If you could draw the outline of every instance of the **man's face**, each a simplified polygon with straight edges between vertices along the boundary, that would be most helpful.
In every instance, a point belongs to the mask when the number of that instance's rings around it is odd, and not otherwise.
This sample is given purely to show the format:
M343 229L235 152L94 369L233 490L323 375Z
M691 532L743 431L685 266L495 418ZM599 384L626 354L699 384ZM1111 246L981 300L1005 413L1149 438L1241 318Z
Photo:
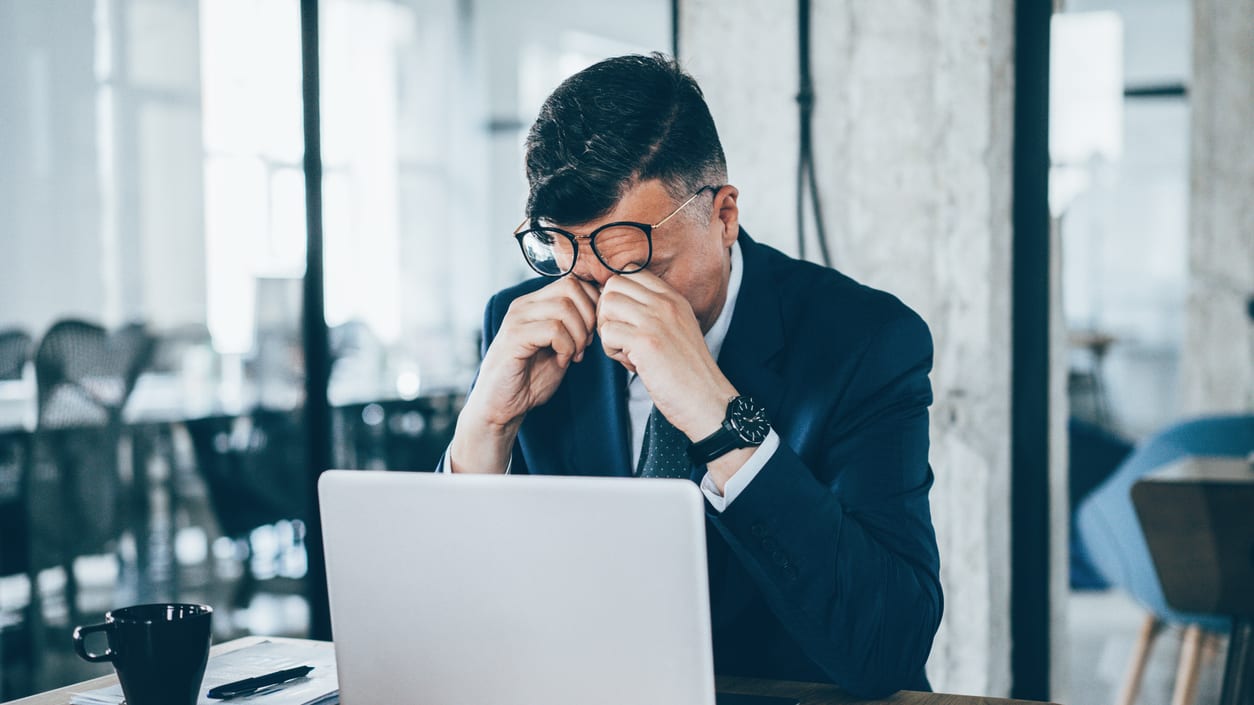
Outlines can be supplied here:
M647 269L679 292L691 305L703 332L708 330L718 315L725 300L730 273L730 248L738 233L737 189L725 185L715 193L705 192L674 217L652 231L653 253ZM605 223L624 221L657 224L684 202L674 199L659 180L650 180L638 184L628 190L610 213L599 219L563 228L575 234L586 235ZM601 287L612 277L633 275L617 275L603 265L593 253L587 241L579 241L579 252L572 275ZM605 250L598 235L598 244Z

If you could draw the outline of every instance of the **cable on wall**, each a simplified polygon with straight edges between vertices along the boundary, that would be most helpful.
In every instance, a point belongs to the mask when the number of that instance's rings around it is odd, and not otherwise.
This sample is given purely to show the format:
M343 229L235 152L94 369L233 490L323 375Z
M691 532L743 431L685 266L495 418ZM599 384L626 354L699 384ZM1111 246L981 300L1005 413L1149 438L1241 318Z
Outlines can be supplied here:
M812 119L815 99L810 58L810 0L798 0L799 20L798 44L799 50L799 91L796 99L799 105L799 155L796 180L797 193L796 208L799 256L806 259L805 201L808 192L812 208L817 240L823 264L828 267L832 266L822 212L812 147Z

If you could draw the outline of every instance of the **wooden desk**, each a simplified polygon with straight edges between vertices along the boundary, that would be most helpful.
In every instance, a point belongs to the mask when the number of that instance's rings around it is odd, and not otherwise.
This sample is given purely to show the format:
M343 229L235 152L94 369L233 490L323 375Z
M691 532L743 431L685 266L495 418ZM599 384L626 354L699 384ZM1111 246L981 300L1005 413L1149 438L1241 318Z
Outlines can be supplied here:
M1012 700L988 697L902 691L886 699L869 701L854 698L833 685L725 677L716 677L716 689L721 692L798 698L802 705L845 705L878 703L896 705L1025 705L1035 701Z
M829 685L721 677L716 680L719 692L797 697L803 705L842 705L858 703L882 703L896 705L1012 705L1017 704L1028 705L1028 701L1011 700L973 696L965 696L903 691L887 699L874 701L858 700ZM67 705L70 694L105 687L116 683L116 677L110 675L8 703L7 705ZM255 644L264 640L299 643L301 640L272 637L246 637L214 646L210 655L217 655Z
M1221 699L1223 705L1254 703L1254 505L1254 470L1245 459L1190 457L1143 477L1132 487L1132 499L1168 605L1180 611L1231 616L1232 628Z

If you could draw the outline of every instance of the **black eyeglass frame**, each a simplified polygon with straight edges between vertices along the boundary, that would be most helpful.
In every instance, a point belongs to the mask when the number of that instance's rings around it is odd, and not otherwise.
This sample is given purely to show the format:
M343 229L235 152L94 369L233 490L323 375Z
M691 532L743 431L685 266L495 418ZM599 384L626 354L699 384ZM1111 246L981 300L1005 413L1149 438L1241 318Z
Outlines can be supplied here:
M644 270L651 262L653 252L652 233L654 229L662 226L683 210L708 189L717 193L721 186L705 185L669 214L656 223L650 224L631 221L616 221L602 225L586 235L580 235L555 227L547 226L530 228L520 231L516 228L514 236L530 268L543 277L558 278L568 275L573 271L579 256L579 240L587 240L594 255L607 269L618 274L631 274ZM638 228L644 234L648 247L648 253L643 263L634 268L622 269L611 266L596 248L595 239L598 234L610 228L628 226ZM541 271L528 255L524 239L530 233L536 233L563 236L571 242L572 254L570 265L565 271L555 274ZM517 228L521 228L534 219L526 218Z

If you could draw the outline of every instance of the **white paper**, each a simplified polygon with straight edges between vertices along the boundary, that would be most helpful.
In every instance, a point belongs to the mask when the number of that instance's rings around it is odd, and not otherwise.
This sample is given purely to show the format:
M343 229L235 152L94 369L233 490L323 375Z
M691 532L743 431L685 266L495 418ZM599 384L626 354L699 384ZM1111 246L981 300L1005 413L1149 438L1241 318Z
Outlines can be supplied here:
M197 705L251 704L262 705L330 705L338 702L338 683L333 646L329 643L308 643L300 644L265 642L209 658ZM313 670L306 677L287 682L281 686L252 695L234 698L226 701L208 699L206 693L211 689L224 684L298 666L312 666ZM122 705L124 699L120 684L110 687L71 695L70 705Z

